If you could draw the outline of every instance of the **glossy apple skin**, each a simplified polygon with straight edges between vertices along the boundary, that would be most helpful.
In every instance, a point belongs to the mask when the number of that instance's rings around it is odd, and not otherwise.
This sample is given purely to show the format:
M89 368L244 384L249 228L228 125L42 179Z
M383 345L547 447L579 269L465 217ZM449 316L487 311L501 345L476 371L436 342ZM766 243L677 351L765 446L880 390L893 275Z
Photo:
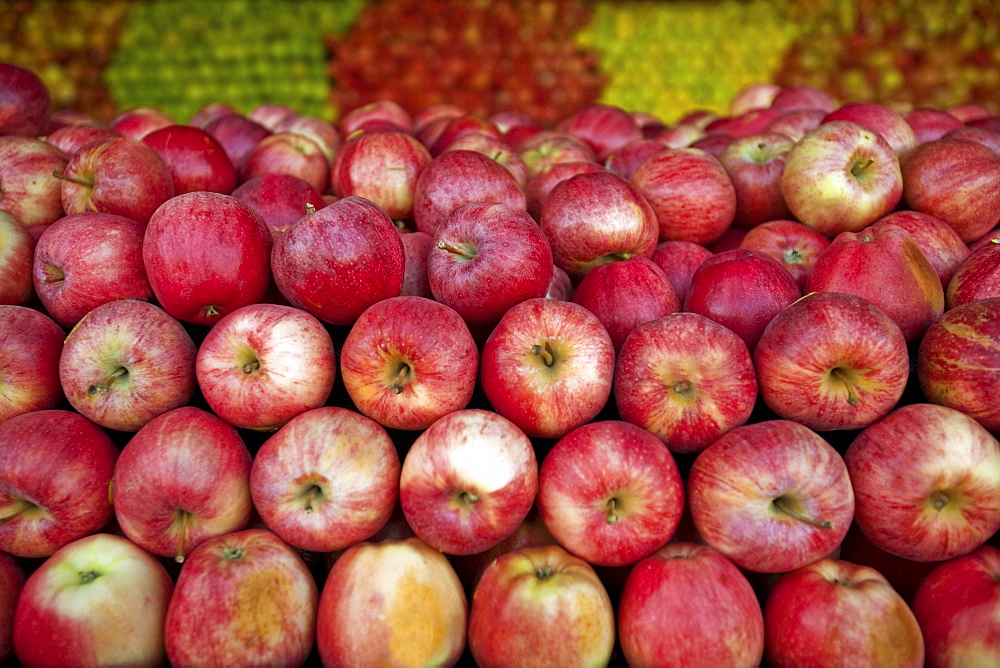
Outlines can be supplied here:
M765 658L772 666L831 666L888 665L918 668L924 665L925 648L921 630L913 613L902 598L877 570L839 560L823 559L781 576L766 597L764 608L765 634L766 641Z
M164 621L174 586L164 566L151 555L123 537L104 532L81 538L64 546L40 565L28 578L18 601L14 619L15 650L21 665L125 665L160 666L166 658L164 647Z
M247 115L248 118L272 131L276 131L278 126L287 119L296 116L297 112L289 106L276 103L262 103L253 108Z
M59 362L65 333L56 322L42 312L25 306L11 305L0 305L0 368L4 369L0 381L0 425L18 414L54 408L63 400L63 392L59 378Z
M496 125L489 121L470 114L463 114L444 122L432 141L426 144L431 155L436 157L453 148L455 143L459 140L472 135L485 135L499 140L503 136Z
M397 501L400 463L394 444L385 430L374 421L346 408L327 406L308 411L292 419L262 445L254 457L250 475L250 489L254 506L264 523L282 539L297 548L317 552L333 552L370 538L386 525Z
M218 140L201 128L185 125L172 125L151 132L142 138L143 142L154 148L169 168L173 180L175 195L198 191L206 191L230 195L237 185L238 175L232 161Z
M577 174L557 184L550 192L542 208L540 224L551 245L553 262L578 281L592 267L634 256L650 257L656 248L658 231L655 213L640 191L630 182L608 171Z
M940 561L968 553L993 536L1000 526L1000 442L972 418L956 410L934 404L916 403L901 406L880 421L862 431L848 447L845 456L856 498L855 522L871 542L884 550L915 561Z
M659 242L651 258L664 272L674 288L682 305L690 286L691 279L698 266L714 253L702 245L687 241L674 240Z
M338 130L332 123L314 116L296 113L287 116L277 123L274 129L278 132L293 132L304 136L312 140L320 149L328 163L332 165L336 154L342 146L343 138Z
M48 313L65 328L72 328L89 311L107 302L122 299L150 300L153 295L142 258L144 227L136 221L112 214L86 212L65 216L46 228L36 243L32 272L34 290Z
M715 242L733 222L737 207L737 193L732 181L719 159L699 149L691 148L666 149L645 161L633 175L632 180L654 210L658 223L658 241L683 240L705 245Z
M895 211L873 223L872 228L888 226L901 228L911 235L937 273L944 287L948 285L955 272L969 254L970 249L947 223L931 215L915 211Z
M631 143L642 139L642 131L635 119L626 111L613 105L594 103L588 105L558 123L557 131L565 132L583 141L593 149L598 161L603 162L613 153Z
M26 227L5 211L0 211L0 305L27 305L35 296L32 278L32 268L36 241Z
M927 665L935 668L962 665L991 665L1000 661L1000 640L994 620L1000 609L1000 550L990 545L984 545L965 555L956 557L935 567L918 586L911 607L923 633L926 649Z
M826 114L825 110L812 108L786 110L765 127L765 132L784 134L794 141L798 141L808 132L816 128L822 121Z
M845 231L859 231L895 208L903 193L903 181L898 158L890 145L876 132L849 121L832 121L822 124L799 139L787 155L782 178L782 191L790 210L796 219L829 237Z
M948 133L963 126L963 122L953 115L944 110L932 108L917 107L905 113L903 117L913 130L919 143L936 140Z
M125 445L115 467L114 496L115 516L126 537L153 554L173 557L180 563L200 543L211 537L243 529L249 521L252 507L249 485L251 455L235 428L208 412L192 406L185 406L166 413L152 420Z
M870 102L849 102L828 113L822 122L828 122L836 120L852 121L876 132L884 138L899 157L918 145L919 141L913 129L901 115L883 105Z
M316 141L298 133L287 131L277 131L259 140L246 154L241 176L246 180L268 174L283 173L295 176L305 181L322 194L329 188L330 166L325 155Z
M196 359L198 385L207 403L215 414L239 428L273 431L297 415L323 405L330 396L336 376L335 352L330 335L319 320L302 310L289 306L274 304L252 304L233 311L213 326L199 346Z
M153 107L136 107L123 111L110 122L109 127L121 135L138 141L151 132L175 124L173 117L166 111Z
M272 133L269 129L245 116L235 113L220 116L208 122L204 127L205 131L214 137L223 147L237 171L241 180L249 180L244 174L247 158L251 149L262 140Z
M89 123L76 123L65 125L49 133L45 138L45 142L59 149L68 157L75 155L81 148L94 141L102 141L123 136L106 126L94 124Z
M26 580L26 572L23 566L13 557L6 553L0 552L0 661L9 661L13 656L14 649L13 640L13 628L16 604Z
M50 116L50 95L45 83L31 70L9 63L0 63L0 81L4 81L0 93L0 135L15 135L29 137L37 137L43 134L48 124Z
M282 295L294 305L310 313L326 323L351 326L366 308L383 299L399 296L404 274L405 259L402 243L391 219L376 205L365 199L354 196L340 199L314 213L308 214L275 241L271 257L271 264L275 282Z
M69 158L61 150L39 139L19 136L0 136L0 210L7 212L25 227L50 224L64 215L62 196L62 182L52 172L64 172Z
M690 313L675 313L638 326L625 342L618 357L613 390L621 418L646 429L664 441L672 452L699 452L726 432L748 421L757 397L757 382L751 357L742 339L730 330L701 315Z
M479 352L471 333L459 314L444 304L421 297L400 296L383 300L369 307L359 318L345 338L341 350L341 366L344 385L354 404L361 413L390 429L422 430L447 413L465 408L473 397L479 362Z
M766 127L784 112L776 109L765 108L749 110L738 115L727 117L720 117L713 120L705 126L705 131L709 134L725 134L738 139L758 134L764 131Z
M416 538L403 540L386 540L379 543L359 543L349 548L334 564L324 584L320 599L316 631L319 656L324 666L404 665L453 665L460 657L465 647L468 612L467 600L457 575L445 556Z
M209 102L203 106L190 117L188 124L198 128L203 128L209 123L215 119L227 115L240 113L236 108L226 103L220 102Z
M863 297L885 312L900 328L909 344L920 340L929 325L942 314L945 304L943 288L938 274L911 235L898 227L873 225L857 233L847 232L840 233L818 258L807 281L805 292L841 292Z
M557 442L544 458L539 478L538 509L547 529L566 550L594 565L621 566L632 564L661 548L673 535L679 523L684 502L684 488L677 466L671 453L658 438L637 426L617 420L602 420L577 427Z
M832 553L842 541L852 521L854 510L854 497L847 469L842 457L828 442L807 427L785 420L769 420L739 427L725 434L698 455L687 478L687 489L691 515L696 528L707 544L720 551L741 567L756 572L781 573L797 569Z
M527 300L511 308L490 335L483 347L480 366L482 387L493 409L514 423L530 437L560 438L574 428L594 419L606 405L612 389L615 356L612 340L598 318L584 307L565 301L539 298Z
M782 219L765 222L748 231L740 242L739 248L765 253L780 262L796 281L800 289L804 290L807 280L818 257L831 242L829 238L813 229L797 221Z
M836 100L828 93L818 88L807 85L785 87L778 91L772 100L770 107L784 111L796 109L822 109L828 113L834 110L839 106Z
M583 160L555 164L541 172L529 178L524 186L527 202L527 210L536 221L540 221L544 203L554 187L563 181L579 173L597 172L606 170L599 163Z
M476 664L483 667L501 667L532 662L552 666L608 665L614 648L615 620L610 597L591 565L555 545L522 548L503 555L486 568L475 590L469 614L468 645Z
M949 310L930 327L919 344L917 359L917 375L922 392L928 401L958 410L971 416L991 432L1000 434L1000 404L995 400L1000 394L1000 334L1000 296L972 301Z
M946 306L949 309L977 300L995 297L1000 297L1000 243L987 243L969 254L958 267L947 285L945 294Z
M746 230L768 221L791 217L781 189L781 179L787 154L795 142L785 135L771 132L765 132L738 138L726 147L718 158L732 181L736 194L736 208L733 224Z
M665 141L657 139L642 139L628 144L609 156L605 162L605 167L610 171L626 179L630 179L638 167L648 158L669 146Z
M816 431L864 428L887 414L902 397L909 377L909 360L905 338L898 326L882 311L863 298L842 293L816 293L807 295L778 314L766 328L754 353L754 361L762 399L771 410L782 418L800 423Z
M428 284L435 299L455 310L472 329L492 328L511 307L526 299L542 297L546 294L552 274L553 254L544 232L523 208L513 208L498 204L471 202L457 206L435 230L427 261Z
M299 553L271 532L263 529L247 529L208 539L192 551L180 570L164 623L164 638L167 656L172 665L303 665L313 647L319 594L315 580Z
M427 275L427 261L433 242L433 237L423 232L417 231L403 231L400 235L405 257L404 279L400 294L404 296L416 296L433 299Z
M63 409L35 411L14 417L0 425L0 512L7 519L0 527L0 550L18 557L35 558L48 556L64 545L100 530L114 515L108 492L119 451L111 439L100 427L78 414Z
M781 87L776 84L768 82L755 82L742 87L729 101L729 113L734 116L753 109L766 108L770 106Z
M389 100L379 100L348 111L340 117L338 124L341 134L346 137L370 122L386 122L394 124L406 131L412 131L414 127L414 118L399 103Z
M310 205L316 211L326 204L318 191L303 180L289 174L268 174L247 180L233 190L232 195L257 212L264 221L275 238L308 213Z
M501 137L497 137L492 134L473 133L462 136L451 143L447 150L470 150L477 151L486 155L507 169L514 177L519 186L524 188L528 179L528 169L523 159L517 151Z
M594 151L589 144L567 132L552 130L545 130L535 134L521 142L518 146L518 150L528 169L529 178L539 175L557 164L568 162L583 162L600 164Z
M117 300L99 306L86 315L65 339L59 363L60 380L67 399L76 410L102 427L127 432L135 432L155 417L189 403L197 387L195 372L196 345L181 323L153 304L136 300Z
M747 579L733 563L711 547L683 542L669 544L635 565L627 578L618 607L618 632L623 654L629 665L742 666L749 668L760 664L764 648L764 623L760 605Z

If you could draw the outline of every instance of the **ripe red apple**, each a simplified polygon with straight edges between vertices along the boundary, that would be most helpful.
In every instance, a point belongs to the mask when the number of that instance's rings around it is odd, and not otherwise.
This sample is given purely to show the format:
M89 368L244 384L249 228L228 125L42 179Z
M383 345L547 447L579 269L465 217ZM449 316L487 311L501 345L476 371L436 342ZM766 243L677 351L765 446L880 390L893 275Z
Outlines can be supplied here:
M989 121L992 125L979 124L975 125L967 124L953 130L947 134L944 138L953 139L957 138L971 140L983 144L995 152L1000 153L1000 117L992 117ZM981 119L984 123L989 119Z
M825 123L837 120L851 121L876 132L883 137L897 155L901 156L918 145L919 141L915 132L903 116L884 105L871 102L864 102L856 101L847 103L830 112L821 122Z
M163 160L170 170L176 195L197 191L209 191L228 195L235 189L238 179L236 168L220 142L203 129L187 125L172 125L147 133L141 140L153 148Z
M644 162L633 175L632 180L654 210L659 226L659 240L684 240L705 245L717 240L733 222L737 206L737 195L732 181L719 159L701 150L692 148L680 148L661 151Z
M19 561L7 553L0 552L0 660L8 662L14 657L13 629L15 614L15 608L26 579L26 571Z
M400 294L403 280L405 259L402 243L392 221L378 206L363 198L352 196L340 199L313 213L308 214L276 240L271 255L271 265L275 283L283 296L297 307L307 311L324 322L339 325L351 325L371 304Z
M18 557L29 558L47 557L66 544L99 531L114 515L108 492L119 452L109 435L92 422L75 412L54 409L35 411L12 417L0 425L0 550Z
M995 344L1000 338L1000 297L971 301L949 310L932 324L920 342L917 359L917 377L922 391L927 400L968 414L993 433L1000 433L1000 404L995 400L1000 394L1000 348Z
M287 174L268 174L246 180L233 191L232 195L259 214L275 239L310 211L309 206L314 210L321 209L326 204L318 191L300 178Z
M894 209L902 196L904 181L897 156L890 145L875 131L847 120L824 122L797 141L786 157L781 186L787 205L795 218L825 235L832 236L844 231L858 231Z
M811 85L801 85L797 86L785 87L776 93L771 103L770 107L784 111L806 108L822 109L828 113L837 108L838 102L828 93Z
M273 431L297 415L325 404L331 393L336 375L335 353L330 335L319 320L305 311L286 305L259 303L238 308L219 320L206 335L198 348L195 367L198 385L206 402L215 414L238 428Z
M795 142L785 135L772 132L766 132L740 137L728 145L718 157L734 185L736 196L736 208L733 224L746 230L768 221L790 218L790 213L781 188L781 180L787 154Z
M627 577L618 607L618 631L623 655L629 665L729 666L751 668L759 665L763 656L765 637L763 616L759 602L746 578L733 563L712 547L677 541L667 545L635 565Z
M63 208L67 214L95 211L120 215L146 225L155 211L175 194L170 170L153 148L139 140L125 136L88 144L69 160L63 172L57 175L61 181L61 198Z
M755 351L754 360L761 397L769 408L780 417L797 422L817 431L864 428L887 414L902 397L909 375L909 360L905 338L899 328L885 313L864 298L843 293L828 292L808 294L779 313L766 328Z
M302 134L286 131L278 131L261 139L247 152L243 165L242 174L244 181L258 176L279 173L290 174L304 180L319 192L324 192L329 188L330 166L324 153L316 142Z
M835 559L822 559L780 577L767 596L764 606L765 638L765 658L771 666L838 665L844 666L885 665L918 668L924 665L925 648L921 629L913 613L902 598L879 572L871 568Z
M546 130L537 133L526 139L518 145L518 151L527 166L529 178L546 171L557 164L568 162L584 162L600 164L594 151L589 144L569 133L555 130Z
M274 132L290 132L302 135L312 140L322 152L328 163L332 165L334 157L341 147L343 139L339 131L332 123L314 116L296 113L283 117L274 127Z
M785 110L765 127L765 132L783 134L795 141L801 139L804 135L818 126L826 116L827 112L821 109L811 108Z
M106 533L99 533L81 538L64 546L29 575L19 599L14 617L14 648L21 665L161 665L166 659L164 644L164 622L174 585L164 566L151 555L123 537Z
M3 371L0 377L0 425L19 414L54 408L63 400L63 393L59 378L59 360L62 350L65 333L56 322L42 312L25 306L13 305L0 305L0 367Z
M945 295L947 309L977 300L1000 296L1000 242L985 244L967 256L957 268L947 285Z
M568 274L562 269L554 265L552 267L552 275L545 298L568 301L572 298L573 288L572 282Z
M32 278L32 268L35 246L35 239L19 221L5 211L0 211L0 305L15 305L24 306L31 302L35 296Z
M123 136L106 126L88 122L86 123L74 123L65 125L49 133L45 138L45 142L54 146L64 153L68 157L72 157L82 148L93 141L104 141Z
M200 128L204 128L209 123L215 119L224 116L232 114L238 114L239 112L236 108L226 103L217 101L207 103L192 115L189 120L189 125Z
M694 273L700 264L713 255L712 251L701 245L690 241L671 240L659 242L651 258L663 271L673 286L682 305L686 296Z
M729 113L734 116L755 109L768 108L782 88L776 84L768 82L755 82L746 85L738 90L729 101Z
M472 598L468 626L468 646L477 666L497 668L530 663L553 666L590 665L607 665L611 659L615 641L615 619L610 597L591 565L555 545L522 548L503 555L486 568Z
M32 272L34 291L49 314L66 329L71 328L91 310L107 302L122 299L150 300L153 295L142 258L142 246L145 229L139 222L117 215L93 212L85 212L65 216L46 228L36 244Z
M786 420L768 420L738 427L720 437L697 456L687 477L687 490L691 515L696 529L705 542L747 570L765 573L781 573L797 569L833 553L845 537L854 515L854 497L849 475L842 457L827 441L805 426Z
M661 139L643 139L628 144L609 156L604 163L608 170L626 179L630 180L639 166L649 158L664 149L671 146Z
M848 447L845 457L856 499L855 520L863 533L873 544L891 553L917 561L939 561L965 554L986 542L1000 527L1000 479L994 474L1000 465L1000 442L972 418L956 410L933 404L916 403L899 406L883 419L862 431Z
M757 397L757 382L750 354L743 340L734 332L703 316L692 313L675 313L638 326L627 339L618 356L613 390L619 412L623 419L646 429L662 440L672 452L699 452L728 431L743 424L749 419Z
M212 537L243 529L249 521L252 507L249 485L251 455L236 429L212 414L193 406L184 406L154 418L125 445L114 469L114 513L125 536L154 555L173 557L181 563L197 545Z
M27 228L50 224L64 215L62 195L62 183L54 174L66 170L68 158L62 151L39 139L17 136L0 136L0 210L5 211Z
M248 154L254 146L272 133L264 126L240 114L225 114L210 121L204 126L204 130L215 138L223 147L237 171L243 177Z
M293 547L316 552L332 552L371 538L386 525L397 502L400 467L399 457L392 440L383 428L371 419L346 408L327 406L305 412L293 418L260 446L254 458L250 474L250 490L254 506L266 526Z
M696 142L702 140L707 136L704 127L700 124L689 122L680 122L673 126L665 126L656 131L643 130L644 137L654 140L670 148L683 148L692 146ZM725 135L729 140L734 138Z
M416 231L401 231L400 236L404 251L405 261L403 284L400 293L404 296L415 296L433 299L427 275L427 259L434 244L432 236L424 232Z
M617 420L604 420L580 425L558 441L543 459L540 471L537 507L547 529L563 548L592 564L603 566L623 566L632 564L658 550L670 540L679 524L684 501L684 486L672 454L657 437L640 427Z
M159 207L149 221L143 243L143 259L153 292L165 311L179 320L210 326L240 307L259 302L267 290L271 277L269 265L272 242L271 233L260 215L231 195L206 192L192 192L174 197Z
M762 133L768 125L782 115L783 111L770 108L748 110L737 116L717 118L705 126L705 132L710 135L715 134L725 134L737 138L741 138Z
M167 658L172 665L303 665L313 648L318 600L317 584L302 557L273 533L262 529L249 529L207 539L192 551L180 570L164 623L164 639Z
M557 163L529 178L524 186L527 204L527 210L537 222L541 220L541 214L545 201L554 187L563 181L579 173L606 171L599 163L588 161L574 161Z
M33 71L10 63L0 63L0 135L16 135L35 138L44 134L50 118L50 98L47 86Z
M359 129L364 129L365 124L374 122L394 124L404 131L411 132L414 128L414 118L399 103L389 100L380 100L349 110L340 117L338 127L341 133L345 138Z
M903 114L903 118L910 126L916 135L918 143L922 143L939 139L946 134L958 128L963 127L963 123L958 118L944 110L940 109L924 107L917 107Z
M564 132L584 141L593 149L598 161L603 162L612 154L631 143L642 139L642 130L630 113L617 106L599 103L591 103L563 119L556 126L557 131Z
M749 230L740 242L739 248L761 252L777 260L794 278L800 289L804 290L808 278L817 259L831 242L829 238L813 229L797 221L780 219L766 222Z
M727 146L737 139L729 134L715 134L713 135L708 135L691 143L687 148L701 150L708 154L717 158Z
M247 115L248 118L274 132L279 124L287 118L295 116L298 112L294 109L286 105L274 103L262 103L253 108Z
M142 140L146 135L155 130L175 124L176 122L170 113L155 107L142 106L124 110L110 122L109 127L120 135L138 141Z
M436 157L453 148L455 143L462 138L473 135L485 135L497 139L502 139L502 134L495 124L487 120L471 114L462 114L443 123L439 132L435 133L433 140L425 144L432 156Z
M318 654L324 665L362 666L367 665L454 665L465 650L468 613L467 600L457 575L445 556L416 538L405 540L387 540L377 543L359 543L349 548L335 562L324 583L320 599L316 627Z
M473 150L484 154L503 166L511 172L519 186L524 188L528 179L528 171L527 166L520 154L503 139L492 134L478 133L472 133L463 136L450 143L447 150Z
M873 223L872 227L891 226L902 228L911 236L924 253L941 280L943 286L947 286L955 272L969 254L970 249L947 223L931 215L914 211L895 211Z

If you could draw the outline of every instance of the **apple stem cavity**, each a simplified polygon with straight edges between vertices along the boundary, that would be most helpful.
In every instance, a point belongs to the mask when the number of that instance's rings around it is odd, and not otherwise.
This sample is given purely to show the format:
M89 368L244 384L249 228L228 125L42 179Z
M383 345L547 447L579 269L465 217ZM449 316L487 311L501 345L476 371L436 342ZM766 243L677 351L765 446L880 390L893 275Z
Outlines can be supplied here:
M941 511L946 507L950 500L948 496L945 492L939 490L934 492L930 496L931 506L937 511Z
M17 499L9 505L4 508L0 513L0 526L1 526L20 517L23 513L34 506L34 504L24 499Z
M85 187L92 188L94 185L94 181L71 176L70 176L58 171L53 171L52 176L56 178L74 183Z
M44 275L43 282L46 283L55 283L65 281L65 275L61 268L55 266L47 263L42 266L42 271Z
M829 372L834 378L842 383L847 391L847 403L852 406L857 404L859 400L856 389L845 370L839 367L835 367Z
M543 362L547 367L551 367L554 363L554 356L553 356L550 343L547 341L542 344L537 344L531 348L531 353L541 357Z
M82 571L78 573L79 579L79 583L84 586L93 582L101 576L101 574L92 570L87 571Z
M246 363L242 366L242 370L245 374L250 375L256 373L260 368L260 364L259 360L255 360Z
M613 497L608 500L607 505L608 511L606 515L606 522L613 525L618 523L620 521L620 517L616 511L618 507L619 503L617 498Z
M405 385L409 382L411 374L411 368L407 363L402 363L394 378L390 389L397 395L402 393L405 389Z
M128 369L124 367L120 367L109 376L102 381L88 387L87 392L88 395L92 396L97 394L104 395L109 391L111 385L118 379L128 375Z
M314 484L309 489L306 495L305 502L304 513L311 514L314 510L313 503L317 495L322 492L319 486Z
M832 529L832 524L828 521L824 521L816 520L805 515L798 511L794 506L797 505L790 498L783 496L779 496L771 502L779 511L797 520L805 523L811 526L822 529Z
M875 162L874 158L868 157L870 158L855 160L850 169L852 176L858 177L867 172Z

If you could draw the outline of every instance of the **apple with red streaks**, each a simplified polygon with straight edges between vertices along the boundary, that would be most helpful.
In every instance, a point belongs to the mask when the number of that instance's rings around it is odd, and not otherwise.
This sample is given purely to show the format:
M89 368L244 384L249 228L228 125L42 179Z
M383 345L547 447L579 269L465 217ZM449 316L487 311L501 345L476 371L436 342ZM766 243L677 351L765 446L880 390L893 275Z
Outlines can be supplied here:
M513 533L496 545L485 551L469 555L450 555L449 559L465 589L467 594L471 596L487 568L500 557L516 550L557 544L545 526L537 510L537 506L533 506L528 515Z
M1000 243L994 242L984 245L968 255L958 267L946 287L945 295L947 308L952 309L960 305L981 299L1000 297Z
M642 139L642 131L635 119L626 110L613 105L598 103L591 103L563 119L556 125L556 130L569 134L585 142L593 149L598 161L604 162L612 153L631 143Z
M628 144L609 156L604 163L605 167L613 173L630 180L640 165L659 151L672 146L660 138L656 139L644 139Z
M457 140L470 135L486 135L498 139L503 138L500 130L492 123L486 120L470 114L466 114L448 120L443 126L430 143L426 145L432 156L436 157L450 149Z
M963 127L963 123L958 118L944 110L940 109L924 107L917 107L903 114L903 118L910 126L916 135L918 143L922 143L939 139L953 130Z
M898 210L874 222L872 227L892 226L902 228L911 236L924 253L941 280L943 287L947 286L955 272L969 254L970 250L951 226L940 219L925 213L914 211Z
M0 210L5 211L27 228L50 224L64 215L62 196L62 182L54 176L54 172L63 172L68 164L67 156L57 148L39 139L17 136L0 136Z
M529 177L535 176L547 170L557 164L565 162L582 162L599 163L598 157L589 144L571 134L554 130L547 130L537 133L526 139L518 145L518 151L527 166Z
M988 117L993 114L985 104L977 102L965 102L946 108L947 112L952 114L964 123L978 119Z
M604 171L606 170L598 163L590 161L574 161L570 162L557 163L529 178L524 186L527 210L536 221L540 221L544 202L555 186L576 174Z
M769 408L781 418L797 422L817 431L864 428L889 413L901 398L909 377L909 359L906 340L898 326L882 310L863 298L845 293L826 292L809 294L787 307L774 318L764 331L753 355L761 397Z
M766 132L737 138L725 148L718 158L729 176L736 193L736 208L733 224L741 228L749 229L768 221L790 218L791 214L785 201L781 186L782 175L787 154L794 144L793 140L782 134Z
M1000 226L999 226L976 241L969 244L968 245L970 253L977 250L981 247L988 244L1000 243Z
M770 82L755 82L746 85L736 92L729 102L728 108L730 115L737 116L747 111L769 107L782 87Z
M329 188L330 164L319 145L312 139L301 134L288 131L279 131L271 134L258 141L246 154L241 174L244 180L268 174L283 173L295 176L305 181L318 191L324 192Z
M953 139L964 139L974 141L986 146L995 152L1000 153L1000 120L997 120L994 126L990 127L969 125L965 125L948 133L944 138Z
M68 157L75 155L81 148L94 141L103 141L122 136L108 127L91 123L78 123L65 125L49 133L45 138L45 142L59 149Z
M27 228L6 211L0 211L0 305L27 305L35 296L32 278L32 270L36 241Z
M770 256L783 265L796 281L800 289L804 290L808 278L817 259L831 242L829 238L813 229L797 221L781 219L766 222L749 230L740 243L740 248L760 252Z
M659 242L656 249L650 259L662 269L674 288L682 305L685 298L695 271L705 260L712 256L713 252L701 245L689 241L672 240Z
M876 132L884 138L898 156L902 156L920 143L913 128L909 125L902 115L883 105L871 102L864 102L856 101L847 103L830 112L821 122L826 123L836 120L851 121Z
M94 423L75 412L54 409L35 411L12 417L0 425L0 550L17 557L28 558L47 557L66 544L99 531L115 515L108 493L119 452L109 435Z
M0 378L0 425L19 414L54 408L63 400L63 393L59 378L59 361L66 333L55 321L39 310L19 305L0 305L0 369L4 370Z
M720 118L708 124L705 128L706 134L725 134L737 138L763 133L768 125L784 113L779 109L767 108L749 110L737 116Z
M797 109L821 109L829 113L839 106L836 100L828 93L816 87L808 85L800 85L783 88L777 92L771 103L770 108L786 111Z
M0 63L0 135L13 135L29 137L38 137L44 134L49 122L50 114L50 97L48 88L38 75L30 70L11 63Z
M197 191L204 191L230 194L237 185L238 175L232 161L219 141L203 129L185 125L171 125L146 134L141 140L156 150L170 170L176 195Z
M312 209L317 210L323 208L326 203L318 191L300 178L287 174L268 174L248 179L237 187L231 194L259 214L275 238L284 232Z
M14 657L13 630L16 604L25 583L27 574L20 562L8 554L0 552L0 661L9 661Z
M814 129L822 122L827 113L821 109L811 109L806 108L785 111L768 124L764 131L768 133L777 133L786 135L794 141L801 139L805 134Z
M494 410L511 421L531 437L555 439L592 420L605 408L612 389L615 355L612 340L599 319L587 309L571 302L542 298L526 300L512 307L504 316L485 342L480 363L481 383L486 396Z
M348 111L341 116L338 123L338 128L344 138L357 130L364 128L365 124L375 122L396 124L402 131L411 132L414 128L414 118L399 103L389 100L379 100Z
M520 154L502 138L496 137L491 134L477 133L470 133L463 136L450 143L447 150L470 150L477 151L486 155L509 170L520 187L524 188L528 179L528 171L527 166Z
M204 130L215 138L223 147L242 180L248 154L254 146L272 133L262 125L240 114L227 114L216 118L210 121L205 125Z
M644 129L644 138L657 141L671 148L682 148L691 146L695 142L707 137L704 128L697 124L681 122L673 126L665 126L656 131L651 131Z
M717 158L728 145L735 141L735 137L725 134L716 134L714 135L708 135L691 143L687 148L702 150L706 153Z
M289 117L297 116L298 112L294 109L286 105L275 103L263 103L256 106L247 114L247 118L263 126L274 133L279 124Z
M158 108L144 106L127 109L123 111L110 122L109 127L120 135L137 141L153 131L176 124L176 122L170 113Z
M328 164L332 164L335 156L342 144L343 139L340 133L332 123L313 116L302 114L294 114L286 117L277 123L274 129L275 132L292 132L306 137L312 140L324 155Z

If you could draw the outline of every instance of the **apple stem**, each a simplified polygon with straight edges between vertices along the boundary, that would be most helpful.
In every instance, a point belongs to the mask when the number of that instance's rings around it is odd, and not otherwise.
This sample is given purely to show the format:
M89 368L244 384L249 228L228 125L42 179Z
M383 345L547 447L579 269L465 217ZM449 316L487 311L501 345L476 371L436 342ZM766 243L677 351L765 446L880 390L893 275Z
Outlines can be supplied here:
M245 374L249 375L259 370L260 368L260 364L259 360L254 360L243 365L242 370Z
M531 352L536 355L540 356L546 366L551 367L555 361L551 351L551 347L548 341L543 344L537 344L531 348Z
M549 579L552 575L552 570L551 566L545 565L547 566L541 566L536 569L536 577L541 580L545 580Z
M100 577L100 573L92 570L88 571L83 571L79 572L80 582L78 582L82 585L90 584L98 578Z
M90 180L82 179L78 177L69 176L59 171L53 171L52 176L59 179L68 181L86 187L92 188L94 185L94 181Z
M315 213L316 212L316 208L313 204L309 203L306 203L305 206L306 215L310 215Z
M476 503L479 499L478 495L473 492L465 491L460 493L460 497L463 503L468 504Z
M848 377L844 370L839 367L836 367L830 370L831 375L842 383L846 388L848 395L847 403L852 406L856 405L859 400L855 387Z
M607 503L608 511L606 515L606 522L609 524L617 524L620 518L616 512L618 502L617 498L612 497Z
M317 493L321 491L317 485L312 485L309 490L306 496L304 512L308 514L314 512L313 502Z
M802 514L792 507L792 504L787 497L780 496L772 502L778 510L798 520L817 528L826 529L832 529L832 524L828 521L821 521L813 519Z
M0 526L4 525L9 522L16 519L26 511L33 506L33 504L24 499L18 499L5 508L3 513L0 516Z
M458 255L465 257L470 257L467 253L444 241L440 241L437 243L437 247L446 251L453 254Z
M185 561L186 545L186 537L187 527L190 515L188 512L182 510L178 510L180 523L178 545L178 550L174 560L178 563L182 563Z
M938 490L931 494L930 499L931 499L932 507L937 511L941 511L950 501L949 497L942 491Z
M396 394L400 394L404 391L406 383L409 379L411 368L408 364L403 363L399 369L395 377L391 386L392 391Z
M109 390L111 385L118 379L128 374L128 369L124 367L120 367L108 377L99 383L89 386L87 390L87 395L93 395L98 394L105 395Z
M44 283L54 283L63 281L65 278L64 272L58 267L47 263L41 268L45 276L43 280Z
M876 160L873 158L869 158L866 160L861 160L855 161L850 170L853 176L857 176L861 173L867 171Z

